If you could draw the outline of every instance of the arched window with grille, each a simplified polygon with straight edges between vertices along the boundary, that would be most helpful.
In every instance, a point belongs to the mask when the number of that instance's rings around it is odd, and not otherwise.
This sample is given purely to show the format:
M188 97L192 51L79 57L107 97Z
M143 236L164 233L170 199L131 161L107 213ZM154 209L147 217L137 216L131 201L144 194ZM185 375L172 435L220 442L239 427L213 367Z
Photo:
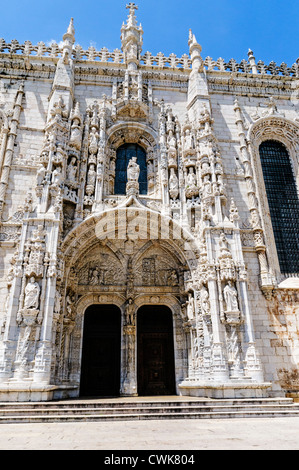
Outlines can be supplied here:
M263 174L273 230L281 273L299 273L299 205L298 190L289 154L285 146L280 142L273 140L268 140L261 143L259 151Z
M139 194L147 194L147 170L146 153L144 149L137 144L127 143L120 146L117 150L115 172L114 194L118 195L122 195L126 194L127 173L127 169L129 162L132 157L137 157L137 162L140 168L139 183Z

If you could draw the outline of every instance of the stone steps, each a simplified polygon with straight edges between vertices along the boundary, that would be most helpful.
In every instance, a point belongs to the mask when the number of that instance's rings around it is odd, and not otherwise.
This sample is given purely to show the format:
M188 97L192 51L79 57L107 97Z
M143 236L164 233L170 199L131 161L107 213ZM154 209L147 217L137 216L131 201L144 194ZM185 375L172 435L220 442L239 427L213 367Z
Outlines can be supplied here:
M203 399L182 401L178 400L167 401L154 399L145 401L138 399L123 400L119 399L113 400L73 400L54 402L24 403L0 403L0 423L68 422L112 420L135 420L188 419L215 419L261 417L286 417L299 416L299 404L294 403L292 399L283 398L275 399Z

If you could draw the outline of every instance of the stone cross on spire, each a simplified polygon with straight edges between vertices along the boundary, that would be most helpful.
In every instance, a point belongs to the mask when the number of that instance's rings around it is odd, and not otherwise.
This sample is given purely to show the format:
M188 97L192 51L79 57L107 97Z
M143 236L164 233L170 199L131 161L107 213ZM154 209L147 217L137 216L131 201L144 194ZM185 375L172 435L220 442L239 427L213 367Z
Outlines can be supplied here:
M138 6L136 5L134 4L136 3L130 2L127 6L126 4L126 8L129 9L130 9L130 14L131 16L135 15L134 10L138 10Z

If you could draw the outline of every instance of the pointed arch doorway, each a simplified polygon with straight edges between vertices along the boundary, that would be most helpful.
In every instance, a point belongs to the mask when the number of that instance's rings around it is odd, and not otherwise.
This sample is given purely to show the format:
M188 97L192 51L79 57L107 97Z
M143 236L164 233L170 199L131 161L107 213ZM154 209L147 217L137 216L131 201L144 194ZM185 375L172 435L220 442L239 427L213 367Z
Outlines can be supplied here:
M121 346L121 310L115 305L92 305L85 311L84 322L81 371L80 396L107 396L119 396L120 392L120 368Z
M138 395L143 396L176 395L175 378L174 345L173 334L173 325L172 312L169 307L161 305L146 305L139 308L137 315L137 373Z

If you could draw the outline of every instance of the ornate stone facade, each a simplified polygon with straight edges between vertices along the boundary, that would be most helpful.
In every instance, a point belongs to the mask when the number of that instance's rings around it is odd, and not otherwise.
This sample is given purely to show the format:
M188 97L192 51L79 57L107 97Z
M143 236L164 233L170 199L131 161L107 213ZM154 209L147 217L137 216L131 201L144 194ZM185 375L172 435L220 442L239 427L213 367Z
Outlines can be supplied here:
M121 313L119 394L133 396L138 394L138 311L144 306L166 306L172 314L175 393L211 397L246 397L281 396L299 391L298 369L299 281L296 273L286 275L280 271L267 204L259 155L259 143L269 139L279 140L287 147L299 185L299 65L256 63L252 50L243 62L205 59L193 33L189 32L189 53L180 58L173 54L169 57L142 52L143 31L136 18L136 6L130 2L127 21L121 27L121 50L83 50L76 42L72 19L61 46L0 41L1 82L0 95L0 316L0 400L27 401L80 396L85 311L99 305L99 315L105 315L105 305L116 305ZM125 169L119 169L119 148L129 146L143 149L146 156L143 163L134 153ZM126 185L122 195L115 190L122 177ZM147 193L140 191L141 178Z

